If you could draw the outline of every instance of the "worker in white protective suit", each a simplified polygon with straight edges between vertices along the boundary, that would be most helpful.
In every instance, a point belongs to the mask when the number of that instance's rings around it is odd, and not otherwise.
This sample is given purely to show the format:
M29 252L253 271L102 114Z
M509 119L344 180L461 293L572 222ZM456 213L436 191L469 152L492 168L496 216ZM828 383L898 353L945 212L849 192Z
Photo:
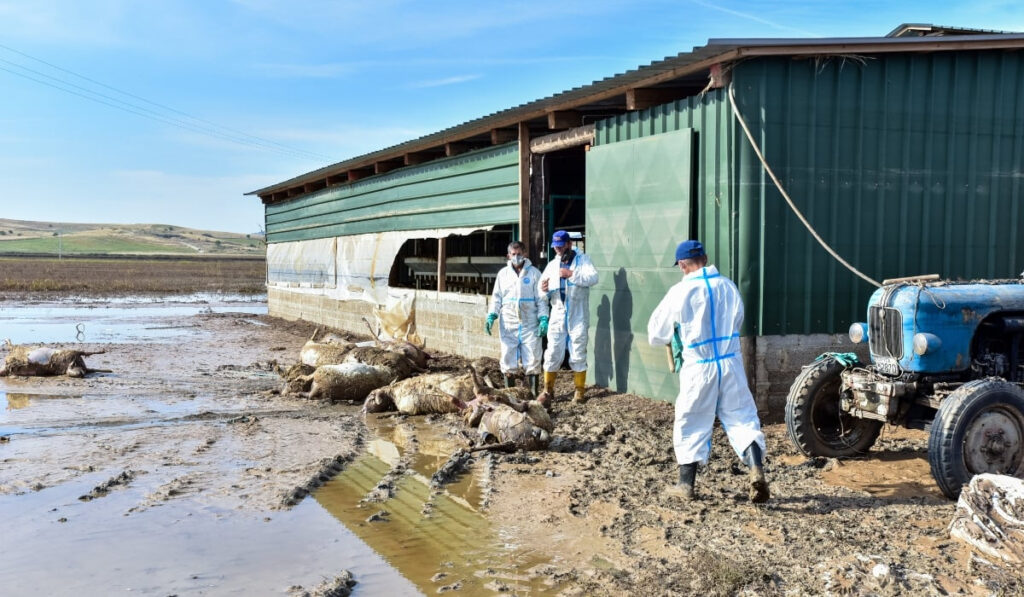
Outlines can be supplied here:
M539 288L541 273L524 255L524 245L517 240L508 245L508 264L497 273L492 295L491 308L485 323L485 332L491 336L493 323L499 319L500 357L500 366L507 388L514 385L514 375L521 370L527 376L533 395L538 395L538 378L541 370L542 336L547 332L549 307L547 301L543 300Z
M650 345L676 345L683 363L679 370L680 391L676 400L673 439L675 454L680 467L679 484L670 490L689 500L695 498L694 484L698 464L706 464L710 455L712 428L717 414L732 447L750 469L750 500L759 503L769 499L769 487L764 475L762 460L765 448L765 441L754 401L747 384L740 348L739 332L744 316L743 304L735 284L709 264L703 245L697 240L686 240L677 246L674 263L685 273L683 279L671 287L650 318L648 325Z
M586 255L573 249L571 240L567 231L561 230L554 233L551 243L557 257L547 264L541 277L540 288L550 302L550 324L547 334L548 345L544 357L544 390L549 399L553 396L557 372L562 365L568 350L569 365L574 374L574 402L583 402L586 379L589 318L589 289L598 282L598 274L590 258Z

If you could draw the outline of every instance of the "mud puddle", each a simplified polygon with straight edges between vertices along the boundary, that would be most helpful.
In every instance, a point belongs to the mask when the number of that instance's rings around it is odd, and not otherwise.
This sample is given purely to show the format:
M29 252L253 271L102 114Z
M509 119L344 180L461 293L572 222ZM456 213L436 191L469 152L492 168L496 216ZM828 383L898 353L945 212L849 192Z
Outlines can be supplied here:
M431 488L431 477L460 446L446 436L443 425L375 420L371 417L366 423L375 437L368 442L366 452L357 458L340 474L313 495L316 501L422 591L429 594L451 590L473 595L509 592L516 594L553 594L563 588L549 577L550 561L523 546L511 544L486 515L486 494L489 484L486 475L485 455L456 481L439 490Z
M169 503L139 513L131 509L144 495L145 474L100 498L83 500L89 489L109 475L109 471L25 496L0 496L0 519L18 522L5 528L0 543L3 554L3 593L10 595L150 594L154 595L191 594L283 595L297 583L310 589L342 565L358 574L357 595L414 594L415 588L356 536L334 520L320 505L311 499L290 510L258 513L241 513L186 501Z
M203 304L191 302L170 305L145 303L12 305L0 303L0 335L16 344L28 343L77 342L103 343L120 342L169 342L200 333L200 325L187 321L196 315L212 313L241 313L259 315L267 313L266 304L249 302L232 304L218 303Z

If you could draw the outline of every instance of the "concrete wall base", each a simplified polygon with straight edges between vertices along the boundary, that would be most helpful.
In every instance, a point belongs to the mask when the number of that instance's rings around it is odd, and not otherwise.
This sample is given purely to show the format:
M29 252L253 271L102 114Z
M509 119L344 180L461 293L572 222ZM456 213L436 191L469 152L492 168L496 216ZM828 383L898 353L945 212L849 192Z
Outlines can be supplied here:
M415 299L416 331L426 342L428 352L434 350L474 358L485 356L497 358L501 349L497 335L488 336L484 333L488 296L428 291L417 291ZM318 294L295 292L288 289L270 287L268 291L268 310L270 315L291 320L300 319L359 334L368 333L363 317L373 321L373 303L357 300L339 300Z

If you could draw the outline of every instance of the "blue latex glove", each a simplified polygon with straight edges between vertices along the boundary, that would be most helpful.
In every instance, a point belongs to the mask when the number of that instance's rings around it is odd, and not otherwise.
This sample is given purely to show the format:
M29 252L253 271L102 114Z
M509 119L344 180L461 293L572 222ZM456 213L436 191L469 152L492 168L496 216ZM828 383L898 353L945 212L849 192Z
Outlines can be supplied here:
M488 335L492 335L492 328L493 324L498 317L498 313L490 313L487 317L485 325L485 331Z
M679 324L674 324L673 334L671 344L674 366L673 372L677 372L680 371L683 363L683 355L682 357L683 346L680 334L680 329Z
M539 324L537 334L538 337L543 337L547 335L549 319L548 316L539 316Z

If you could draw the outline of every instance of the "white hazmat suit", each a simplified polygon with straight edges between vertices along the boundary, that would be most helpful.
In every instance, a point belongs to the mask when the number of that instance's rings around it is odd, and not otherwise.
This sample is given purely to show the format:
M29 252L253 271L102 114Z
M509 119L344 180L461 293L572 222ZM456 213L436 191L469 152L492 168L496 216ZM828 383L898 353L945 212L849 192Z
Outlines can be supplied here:
M706 463L710 454L712 427L717 414L732 447L740 457L752 442L756 442L764 453L765 441L753 399L748 387L740 351L739 332L744 315L742 302L735 284L723 275L712 265L690 273L670 289L653 313L647 325L650 345L666 345L671 342L674 326L678 324L683 347L683 365L679 373L680 390L675 403L675 419L673 429L673 442L678 464Z
M566 349L569 351L569 366L575 372L582 372L587 370L587 351L589 320L589 289L598 282L598 273L591 260L586 254L575 252L567 268L573 271L569 278L560 278L561 259L557 257L546 265L542 278L548 280L547 298L550 302L550 318L547 338L548 344L544 357L544 371L555 372L561 367Z
M541 273L527 258L518 274L510 264L501 269L497 275L492 294L492 304L490 312L498 315L499 338L501 343L500 362L501 372L506 375L521 368L526 375L540 375L542 340L537 334L539 317L548 315L549 307L538 287Z

